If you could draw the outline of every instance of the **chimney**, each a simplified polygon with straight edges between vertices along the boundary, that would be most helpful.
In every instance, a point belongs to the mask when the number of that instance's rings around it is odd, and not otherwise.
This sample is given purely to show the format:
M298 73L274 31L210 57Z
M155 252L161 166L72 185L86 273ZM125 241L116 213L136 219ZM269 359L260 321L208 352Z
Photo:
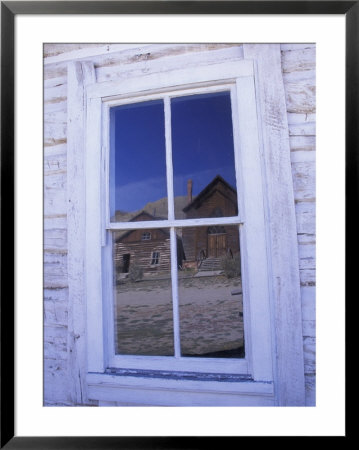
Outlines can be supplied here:
M193 184L192 179L189 179L187 182L187 198L188 204L192 202L192 188Z

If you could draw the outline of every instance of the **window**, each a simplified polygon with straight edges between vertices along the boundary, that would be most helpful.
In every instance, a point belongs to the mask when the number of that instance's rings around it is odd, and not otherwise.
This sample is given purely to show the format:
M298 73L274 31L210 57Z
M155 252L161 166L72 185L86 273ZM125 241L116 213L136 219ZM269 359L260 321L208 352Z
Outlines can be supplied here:
M159 264L159 260L160 254L159 252L152 252L151 259L151 265L157 265Z
M173 402L184 388L188 392L224 395L224 404L250 404L260 397L260 404L272 404L273 394L272 336L268 278L266 234L253 63L244 60L169 72L160 78L151 75L129 80L91 85L87 90L87 127L86 192L88 343L88 382L93 396L101 397L108 383L118 386L115 396L124 401L127 389L139 396L144 388L149 399L156 395L154 390L165 385ZM125 261L129 272L124 274L118 261ZM152 295L145 295L146 285L153 289ZM152 239L142 239L149 232ZM152 262L148 268L148 254ZM206 383L198 386L198 379Z
M151 240L151 233L149 232L145 232L143 233L142 234L142 238L141 238L143 241L147 240Z

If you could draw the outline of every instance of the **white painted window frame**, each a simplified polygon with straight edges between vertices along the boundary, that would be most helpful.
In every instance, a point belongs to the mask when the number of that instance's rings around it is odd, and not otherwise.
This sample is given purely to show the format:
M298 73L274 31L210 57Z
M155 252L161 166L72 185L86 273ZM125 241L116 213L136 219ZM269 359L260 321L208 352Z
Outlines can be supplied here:
M218 92L229 92L231 97L232 122L237 122L238 113L236 92L238 88L236 80L229 82L216 79L214 84L212 80L198 86L194 83L186 88L169 89L165 91L157 92L147 91L145 95L126 97L122 99L114 99L113 96L103 99L102 104L104 120L103 125L103 141L102 145L106 160L110 160L109 156L110 150L108 145L110 108L125 104L161 99L164 101L166 145L166 162L168 202L168 220L125 222L111 222L112 212L107 209L106 220L104 226L105 232L118 230L137 229L149 229L149 223L153 224L153 228L162 228L169 227L171 243L171 269L173 308L174 332L174 357L159 357L116 355L113 343L115 317L113 313L113 290L106 290L105 296L107 305L107 324L105 328L108 332L107 366L117 368L144 369L207 371L225 373L239 373L243 375L250 375L251 352L246 357L240 359L188 358L180 357L180 335L179 310L176 238L175 227L189 227L214 225L219 223L229 225L243 225L243 221L240 216L230 217L175 220L174 207L171 132L171 115L170 102L172 98L191 95ZM239 141L234 131L234 140L236 173L241 169L238 161ZM108 274L112 272L113 264L111 259L104 263ZM109 185L109 167L104 182L104 191ZM238 211L242 208L243 199L239 194L238 198ZM110 193L106 192L108 196L105 200L105 207L110 204ZM246 342L250 342L250 332L246 333ZM241 184L241 177L237 175L237 186ZM245 324L245 329L250 326L250 319ZM246 91L246 95L251 95L251 91ZM245 305L244 310L250 310ZM264 252L261 257L265 259ZM259 259L255 264L259 264ZM252 104L254 105L254 96Z
M86 263L87 283L87 298L89 349L88 358L89 372L103 373L108 367L136 369L179 370L244 374L249 375L255 380L272 381L271 340L268 283L266 260L265 225L259 154L259 138L254 85L253 61L242 61L234 63L223 63L167 73L165 77L138 77L119 83L115 82L90 85L87 90L86 195L86 232L87 252ZM170 228L172 258L176 253L175 227L216 225L229 225L236 224L241 226L241 243L246 349L246 357L242 359L184 358L180 356L178 337L175 342L175 357L148 357L115 355L113 343L114 323L112 300L112 260L109 256L112 252L111 231L145 228ZM170 126L166 126L167 170L169 213L168 220L139 222L110 222L108 182L109 176L109 111L111 107L126 103L163 98L166 112L166 121L170 120L170 97L229 90L231 94L237 179L239 216L234 217L176 220L174 216L173 181ZM172 286L174 302L174 322L178 324L177 265L172 263L171 268L173 282ZM180 333L175 324L175 335ZM103 267L102 272L94 268Z
M74 384L74 397L133 404L204 405L304 405L304 384L298 263L296 246L295 221L284 94L280 62L280 49L278 45L244 44L244 57L249 59L231 61L188 69L175 70L165 73L154 73L136 78L125 78L119 82L95 83L93 66L86 62L69 62L69 98L74 99L68 104L69 204L68 212L69 230L69 279L70 307L75 320L73 335L77 329L82 337L83 321L79 315L85 299L87 312L86 329L87 343L87 360L83 359L84 340L74 338L74 349L80 351L70 367L74 379L80 382ZM242 221L241 243L244 285L244 312L246 320L246 350L247 372L238 367L229 367L227 374L249 373L253 380L244 379L240 382L209 381L146 377L133 377L125 373L121 376L105 373L109 360L109 336L104 331L109 322L108 309L103 300L112 281L108 267L101 264L112 257L107 235L116 224L108 224L108 212L102 200L108 196L105 182L109 167L103 142L109 142L103 127L106 122L103 105L106 99L116 102L126 98L135 101L139 95L192 88L195 84L198 89L225 83L236 84L238 118L233 122L234 134L239 135L240 160L236 157L236 169L241 178L237 188L244 196L244 202L239 204L239 216L233 219L233 224ZM174 226L186 226L185 221L175 221L170 217L166 225L170 227L174 246ZM232 219L202 219L203 224L232 224ZM164 227L163 221L146 222L147 227ZM152 370L152 362L146 366L142 357L138 368ZM182 366L180 357L175 371L188 370L188 365ZM136 229L136 223L126 223L126 229ZM208 364L206 371L210 372L219 369ZM159 391L167 393L162 399L157 395ZM83 141L81 141L81 121L83 121ZM278 114L272 116L274 103ZM85 375L86 383L81 385L81 377Z

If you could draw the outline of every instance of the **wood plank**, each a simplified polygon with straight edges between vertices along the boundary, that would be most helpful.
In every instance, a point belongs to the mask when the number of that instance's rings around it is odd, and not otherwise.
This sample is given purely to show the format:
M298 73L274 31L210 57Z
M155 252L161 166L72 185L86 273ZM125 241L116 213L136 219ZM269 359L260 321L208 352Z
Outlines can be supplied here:
M303 337L316 337L316 321L314 320L303 320Z
M53 250L45 250L44 253L43 274L44 278L44 287L47 288L48 286L61 287L67 287L67 254L57 250L51 249Z
M306 406L315 406L316 404L316 378L315 374L306 374L305 377L306 400Z
M67 98L67 84L59 84L61 85L56 85L51 87L47 87L44 91L44 103L58 103L60 99L62 100Z
M52 156L52 157L45 155L44 160L44 174L45 176L54 175L62 173L66 173L67 167L67 159L66 154L60 154L58 155Z
M311 201L302 201L304 202L299 202L295 204L296 217L297 225L297 232L303 234L302 233L315 235L316 231L316 207L315 202Z
M44 147L44 159L48 159L55 158L59 156L66 156L67 154L67 147L66 143L61 143L57 145L45 146Z
M56 326L45 324L44 329L44 358L48 359L52 359L58 361L67 361L67 326L62 326L56 325Z
M283 73L283 78L284 84L289 83L299 83L303 81L304 82L310 82L314 85L316 82L316 71L317 70L313 69L312 70L302 71L295 71L287 73Z
M51 79L61 78L62 77L67 76L67 62L63 62L61 63L44 66L44 81L46 81L50 82Z
M301 286L301 293L302 311L303 321L315 321L316 317L316 290L315 286Z
M67 217L64 213L64 215L56 215L44 216L43 225L44 231L48 230L57 229L67 230Z
M283 72L304 71L311 70L315 69L316 65L316 47L310 47L310 48L290 50L282 51L282 66Z
M224 61L243 59L243 51L242 46L234 46L227 48L222 48L201 52L185 53L182 55L170 55L157 59L151 59L150 65L146 59L139 60L126 65L121 59L115 57L112 63L106 64L103 62L97 62L96 75L98 82L124 79L130 77L137 77L146 74L160 72L164 73L168 71L175 70L184 67L194 67L206 64L206 65L220 61Z
M47 145L52 144L52 145L56 142L66 142L67 138L67 123L62 123L57 121L55 122L47 122L47 120L44 124L44 144Z
M63 229L51 228L53 229L49 230L44 229L43 236L43 244L45 249L55 249L66 250L67 248L67 228Z
M44 50L43 55L45 59L66 53L70 52L72 53L79 50L86 49L92 49L100 47L102 52L104 49L104 44L98 43L95 44L91 43L53 43L55 44L49 43L45 43L43 50Z
M72 403L69 395L68 384L68 377L67 362L64 360L56 360L44 358L44 403L51 405L57 404L64 405L72 405Z
M60 76L47 79L44 79L43 86L44 84L44 89L50 88L67 84L67 77L65 74ZM45 71L46 73L46 69L45 67Z
M296 162L291 164L292 170L293 182L294 194L295 200L300 199L298 200L312 199L316 197L316 165L312 162Z
M300 269L300 274L301 286L307 287L311 287L316 285L316 270L314 269Z
M301 150L297 150L299 151L291 151L291 156L290 154L291 161L292 163L303 162L310 162L315 164L316 160L316 152L315 150L311 151Z
M66 195L67 199L66 206L68 225L68 280L69 288L68 357L70 381L69 389L71 401L75 404L82 404L87 403L87 390L85 378L87 372L86 349L86 302L84 274L85 260L85 218L83 211L86 202L84 181L85 177L85 157L84 130L86 114L85 101L85 91L87 84L95 82L95 71L92 63L77 63L73 62L68 64L68 89L67 94L68 102L67 109L68 113L67 136L67 153L68 182Z
M67 122L67 113L66 108L56 110L52 110L49 108L45 108L44 113L44 124L48 123L51 124L66 124Z
M57 183L52 179L56 176L60 176L64 177L64 174L56 174L48 177L44 177L45 181L44 192L44 216L56 216L66 214L67 210L66 197L66 187L65 182L61 183ZM48 178L49 180L47 183Z
M207 85L217 80L232 80L232 82L238 77L253 76L253 62L250 60L242 60L238 61L232 60L224 64L220 63L189 68L185 67L177 70L172 70L165 73L156 73L144 74L143 76L135 78L125 78L121 80L99 83L101 84L88 87L88 98L98 98L109 97L118 95L125 96L141 92L143 90L148 91L156 89L160 86L164 89L174 89L177 85L183 89L190 85L193 86L193 80L196 79L197 83Z
M314 374L316 371L316 339L313 337L304 337L304 360L305 374Z
M298 244L304 245L309 244L315 244L316 242L316 236L315 234L305 233L298 233L297 236L298 240Z
M316 94L315 80L304 80L306 81L301 80L297 82L286 82L285 86L287 109L288 113L293 113L310 114L315 113L316 109Z
M290 136L302 136L300 135L309 136L315 136L316 134L316 123L314 122L305 122L307 123L289 124L289 132Z
M261 172L262 162L260 156L261 149L259 137L261 123L257 122L257 110L255 100L257 96L254 79L250 77L239 77L236 82L237 88L235 97L236 101L236 122L234 130L238 132L235 147L241 151L240 162L238 177L242 181L243 197L243 212L245 220L241 233L241 254L246 263L242 275L243 279L244 299L250 299L250 305L244 300L244 317L249 316L245 324L246 334L246 341L252 350L251 358L253 379L258 380L271 380L273 376L273 363L271 355L272 349L270 343L271 329L270 322L263 320L261 329L258 330L256 321L258 317L270 318L270 295L267 289L268 285L268 270L266 258L267 247L266 234L266 213L264 196L267 187L263 181ZM248 60L252 59L251 49L248 49ZM254 48L253 60L257 58L256 48Z
M290 148L292 152L297 151L311 151L316 149L316 138L313 136L290 136L289 140L290 142Z
M139 43L119 44L106 44L96 45L91 44L85 45L81 44L82 47L74 48L72 43L66 49L65 44L61 49L60 53L50 55L44 58L44 64L46 69L48 65L58 64L63 64L64 62L85 60L90 59L97 66L101 64L113 64L113 61L120 61L121 64L131 64L141 59L152 60L171 55L179 55L182 53L197 52L233 46L237 44L229 44L225 43L221 44L202 43L192 44L175 44L171 43L157 44L148 43L140 44ZM55 51L55 46L52 50ZM58 46L57 51L60 51Z
M305 399L303 366L302 319L297 237L296 218L290 159L290 151L288 136L287 108L281 68L282 58L279 45L266 45L244 44L244 57L256 59L257 71L257 90L258 106L263 118L262 135L263 156L264 162L268 208L266 212L269 230L267 238L271 240L270 249L271 281L273 288L273 308L276 349L275 354L275 381L277 385L277 401L279 405L304 405ZM285 66L289 67L288 57Z
M316 44L314 43L284 43L280 44L281 51L296 50L306 49L315 48Z

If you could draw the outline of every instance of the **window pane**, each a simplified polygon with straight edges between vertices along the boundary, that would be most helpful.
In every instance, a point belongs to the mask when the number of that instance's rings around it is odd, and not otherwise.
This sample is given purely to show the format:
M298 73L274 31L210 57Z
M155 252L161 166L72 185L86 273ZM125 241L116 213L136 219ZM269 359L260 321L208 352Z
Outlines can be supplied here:
M173 356L174 352L173 336L172 297L170 273L170 235L168 229L141 230L122 231L114 232L113 237L115 324L115 348L116 354L134 355Z
M229 92L221 92L217 93L179 97L171 99L172 136L172 147L174 174L175 215L176 219L207 217L234 216L238 214L235 169L231 104Z
M244 357L243 299L241 277L239 234L238 226L212 226L208 227L187 227L178 232L182 239L182 252L179 263L178 280L181 351L182 356L195 357L238 358Z
M110 168L110 213L111 221L130 221L144 210L154 219L166 219L168 215L166 177L165 137L164 124L164 109L163 100L157 100L113 107L110 112L111 117L110 134L111 145Z

